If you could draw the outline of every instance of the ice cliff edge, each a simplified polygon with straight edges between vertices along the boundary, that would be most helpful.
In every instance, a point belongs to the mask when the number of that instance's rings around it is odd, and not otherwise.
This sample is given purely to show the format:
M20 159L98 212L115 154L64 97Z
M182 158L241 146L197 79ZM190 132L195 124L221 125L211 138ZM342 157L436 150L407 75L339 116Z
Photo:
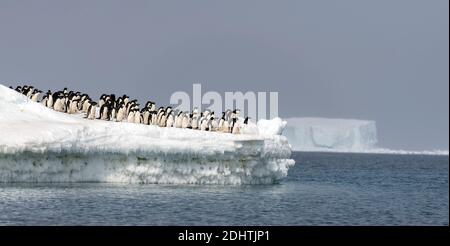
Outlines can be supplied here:
M278 182L287 176L288 169L295 163L290 157L291 150L286 137L280 135L287 123L278 118L271 120L263 120L251 125L240 134L232 134L173 128L164 128L139 124L85 119L80 115L71 115L54 111L29 100L24 96L0 84L0 182L117 182L183 184L264 184Z

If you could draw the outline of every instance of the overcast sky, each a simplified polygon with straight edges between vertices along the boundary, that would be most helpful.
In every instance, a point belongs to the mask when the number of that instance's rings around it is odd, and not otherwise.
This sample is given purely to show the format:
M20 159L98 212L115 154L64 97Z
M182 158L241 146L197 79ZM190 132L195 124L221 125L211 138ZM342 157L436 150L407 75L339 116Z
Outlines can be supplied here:
M377 120L379 144L384 147L411 149L448 149L449 143L449 4L448 0L369 0L251 1L36 1L0 0L0 83L11 85L27 82L43 89L59 89L66 86L95 95L104 92L130 95L141 100L153 99L162 104L168 104L171 93L180 90L191 92L193 83L201 82L204 91L279 91L279 114L283 117L307 116Z

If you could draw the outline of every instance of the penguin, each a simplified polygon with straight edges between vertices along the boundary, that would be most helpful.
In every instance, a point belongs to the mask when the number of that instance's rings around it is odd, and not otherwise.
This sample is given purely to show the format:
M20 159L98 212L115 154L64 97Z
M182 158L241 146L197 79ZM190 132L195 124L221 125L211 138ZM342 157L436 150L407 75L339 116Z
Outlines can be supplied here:
M174 123L174 118L173 111L171 111L167 117L166 126L167 127L173 127Z
M64 112L65 110L65 108L64 97L60 96L58 96L54 103L53 107L54 109L55 110L59 112Z
M141 112L143 119L143 124L148 125L151 123L151 114L148 108L147 107L143 109L143 112Z
M164 107L160 107L157 112L157 116L156 119L157 117L155 124L155 125L159 125L161 121L162 116L164 113Z
M32 92L33 91L33 87L31 86L24 85L24 86L21 91L22 94L28 97L28 94Z
M110 101L106 101L100 108L100 114L98 119L105 120L109 120L111 116L111 103Z
M46 107L47 107L48 97L48 95L44 95L41 101L41 104Z
M111 104L112 108L115 108L116 106L116 95L115 94L111 94L110 96Z
M126 104L127 107L127 111L126 109L127 114L130 112L131 108L135 106L137 101L137 99L136 101L135 99L130 101Z
M192 129L199 129L199 116L197 114L193 114L192 120L191 123Z
M31 96L31 101L36 102L38 101L40 94L42 91L38 90L35 89L35 91Z
M166 113L168 112L163 112L160 118L158 126L159 125L161 127L166 127L167 115Z
M174 127L179 128L181 128L181 123L182 119L183 111L180 110L176 116L174 122Z
M219 131L225 133L229 133L230 131L229 126L229 122L225 120L224 120L221 127L220 126Z
M127 116L127 122L132 123L134 123L134 111L130 111Z
M151 109L155 104L155 103L151 101L149 101L145 104L145 108L149 108L147 109L153 110Z
M18 92L21 93L22 91L22 87L20 86L18 86L14 89Z
M231 131L232 134L239 134L240 132L240 125L238 121L237 122L237 118L233 118L232 120Z
M141 115L138 109L133 109L134 113L134 123L140 124L141 122Z
M157 113L156 111L150 111L149 121L149 125L156 125Z
M24 86L22 90L22 94L26 96L28 96L28 93L33 90L31 90L31 87Z
M106 94L102 94L100 98L98 103L98 107L102 107L105 102L106 96Z
M77 99L75 100L69 101L68 109L68 113L70 114L74 114L78 113L78 107L77 107L79 100Z
M166 110L167 115L170 114L173 110L171 106L167 106L169 107L166 107L165 112Z
M113 106L111 106L110 118L108 119L111 121L115 121L115 120L117 116L117 108Z
M219 127L218 123L213 116L212 118L211 116L210 121L210 130L213 131L217 131Z
M206 118L204 118L201 122L200 126L200 130L205 131L209 131L210 120Z
M83 112L87 112L89 105L90 107L91 99L89 97L85 99L81 104L82 105L81 107L81 111Z
M128 96L124 94L122 97L124 104L127 105L129 101L129 97Z
M31 90L30 88L26 94L27 98L31 99L32 95L35 93L37 93L37 89L33 89Z
M119 122L123 121L123 120L125 117L125 113L126 109L124 104L123 103L121 104L116 116L116 121Z
M89 119L93 120L96 119L96 113L97 103L95 102L91 102L87 110L86 114L86 118Z
M192 128L190 122L190 118L188 114L186 113L182 116L181 123L181 128Z

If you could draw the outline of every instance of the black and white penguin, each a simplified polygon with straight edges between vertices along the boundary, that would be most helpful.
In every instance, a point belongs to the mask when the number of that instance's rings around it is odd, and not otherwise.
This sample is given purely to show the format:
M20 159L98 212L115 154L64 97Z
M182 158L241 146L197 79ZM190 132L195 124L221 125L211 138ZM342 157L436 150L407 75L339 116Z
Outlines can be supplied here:
M156 122L153 124L158 125L159 125L161 121L161 119L164 113L165 112L164 107L159 107L157 113Z
M121 102L119 106L119 109L117 110L116 121L119 122L123 121L124 117L125 119L126 113L126 108L123 102Z
M127 118L127 122L130 123L134 123L134 112L135 114L134 110L130 110L128 113Z
M212 116L210 118L210 130L213 131L217 131L219 128L218 122L217 121L213 115L214 115L213 113Z
M142 119L142 117L140 112L138 108L134 108L133 111L134 109L134 123L139 124L143 121L141 121Z
M104 104L106 100L106 94L102 94L100 97L99 101L98 102L98 107L102 107Z
M80 105L80 111L85 112L87 112L89 105L90 107L91 100L89 96L83 99L82 100L80 103L81 107Z
M183 111L180 110L176 116L175 119L174 123L174 127L179 128L181 128L182 124Z
M36 102L38 102L39 97L42 91L35 89L31 96L30 97L31 101Z
M199 129L199 115L194 113L193 114L191 122L192 129Z
M48 90L45 96L47 97L47 99L44 105L49 108L52 108L53 106L53 102L54 102L52 94L50 90Z
M167 127L173 127L174 123L174 115L172 110L167 117L166 126Z
M233 118L232 120L232 124L230 128L231 128L231 133L234 134L239 134L240 132L240 124L237 119L238 118Z
M98 119L105 120L109 120L111 116L111 103L108 99L108 101L104 102L102 106L100 106L100 110Z
M58 111L59 112L64 112L66 111L65 104L65 97L61 95L58 95L55 101L53 106L54 110Z
M185 128L190 129L192 128L191 123L191 119L189 114L188 113L184 113L181 120L181 128Z
M210 119L205 118L201 121L200 126L200 130L205 131L209 131Z
M89 106L86 113L86 118L88 119L92 119L90 120L96 119L96 113L97 103L95 102L91 102L89 105Z
M151 115L150 111L148 107L146 107L141 110L141 114L143 118L143 122L142 123L146 125L149 125L151 122Z
M167 116L165 111L163 111L160 116L160 118L158 124L159 127L166 127Z
M46 95L44 95L40 102L43 106L47 107L48 97L47 93Z
M34 94L38 92L38 90L36 89L30 89L26 94L27 98L31 99Z
M73 100L69 100L67 106L67 113L72 114L74 114L78 113L78 107L79 99L75 99Z

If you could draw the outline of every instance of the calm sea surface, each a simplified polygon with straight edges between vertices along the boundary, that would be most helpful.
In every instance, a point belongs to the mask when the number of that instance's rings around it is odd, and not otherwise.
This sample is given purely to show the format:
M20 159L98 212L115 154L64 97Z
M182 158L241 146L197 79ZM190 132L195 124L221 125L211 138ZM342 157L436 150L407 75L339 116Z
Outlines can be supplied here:
M0 225L449 225L449 156L358 154L316 153L294 152L293 157L296 161L296 165L290 169L288 177L280 184L266 185L224 186L202 185L149 185L90 183L68 184L0 184Z

